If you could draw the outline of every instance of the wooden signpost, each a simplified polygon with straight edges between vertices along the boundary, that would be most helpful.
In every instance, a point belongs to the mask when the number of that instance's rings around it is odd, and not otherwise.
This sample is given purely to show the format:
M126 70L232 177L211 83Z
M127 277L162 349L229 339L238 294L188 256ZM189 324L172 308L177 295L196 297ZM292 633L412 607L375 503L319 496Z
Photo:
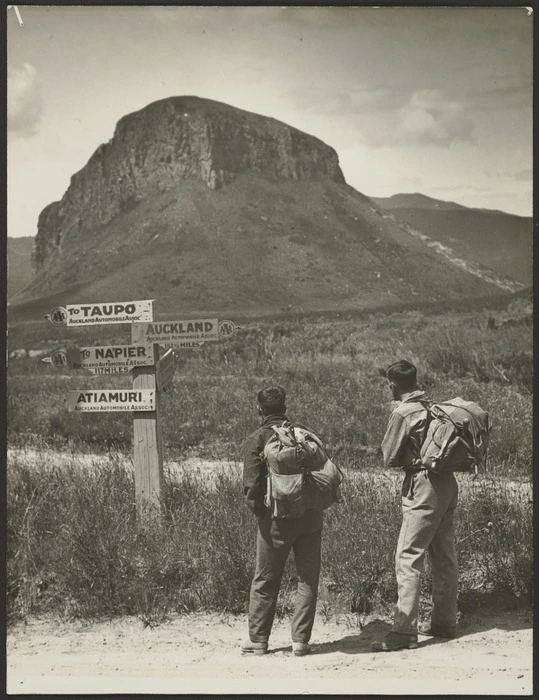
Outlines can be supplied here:
M41 360L59 368L84 369L96 375L133 373L132 390L100 389L69 391L68 406L71 412L131 411L133 415L133 434L135 485L135 496L139 517L160 516L163 490L163 473L161 411L160 395L171 385L175 369L175 354L172 348L166 350L160 346L171 346L176 349L197 348L207 342L233 336L239 328L232 322L215 319L163 322L153 322L153 300L142 301L68 305L56 308L44 317L55 325L83 325L131 323L132 343L128 345L94 346L56 350Z
M157 390L156 379L156 366L159 356L158 344L153 344L154 362L152 366L137 367L133 368L133 391L151 391L155 393L155 404L153 410L137 412L133 414L133 439L135 482L135 497L139 514L143 517L151 513L159 516L162 499L164 478L163 473L163 459L161 419L161 407L160 394Z

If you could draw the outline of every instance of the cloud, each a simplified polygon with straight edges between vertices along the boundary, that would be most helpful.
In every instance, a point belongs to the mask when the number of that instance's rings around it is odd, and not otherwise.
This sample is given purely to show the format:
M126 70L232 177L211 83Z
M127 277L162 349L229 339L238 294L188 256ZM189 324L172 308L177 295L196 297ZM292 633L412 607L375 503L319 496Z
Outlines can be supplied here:
M413 93L407 103L397 112L396 142L448 147L455 141L473 141L473 123L466 115L463 107L459 102L447 99L439 90L422 90Z
M332 87L310 86L303 85L290 91L292 99L299 108L306 111L331 116L342 116L374 111L383 107L390 106L387 101L392 101L392 96L389 91L381 88L374 88L362 87L347 91Z
M475 104L480 108L491 111L515 108L526 108L531 110L533 98L533 79L527 64L523 64L515 75L493 75L488 77L480 87L476 87L467 93L466 98L470 103Z
M43 110L42 98L36 69L31 63L24 63L20 67L8 69L8 130L15 134L25 138L31 137L36 134Z

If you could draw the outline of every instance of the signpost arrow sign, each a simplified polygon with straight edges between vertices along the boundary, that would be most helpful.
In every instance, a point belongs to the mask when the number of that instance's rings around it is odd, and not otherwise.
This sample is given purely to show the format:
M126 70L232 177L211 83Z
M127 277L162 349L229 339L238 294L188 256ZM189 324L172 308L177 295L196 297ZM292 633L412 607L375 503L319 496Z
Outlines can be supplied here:
M67 356L65 351L61 350L57 350L52 352L50 357L41 358L42 362L48 363L57 368L63 368L68 366Z
M144 323L135 323L132 327L132 343L158 343L162 345L182 348L195 347L206 341L217 341L224 337L232 337L240 328L230 321L218 321L218 319L198 319L194 320L171 321Z
M116 345L112 346L92 346L77 348L69 348L65 350L55 350L50 357L41 360L59 368L68 366L73 369L104 370L116 369L116 372L93 372L97 374L128 372L131 368L139 366L152 366L154 362L153 355L153 348L149 345Z
M153 348L148 344L146 345L125 345L103 346L94 346L82 347L77 349L69 350L67 354L68 365L74 369L91 369L117 367L123 367L150 366L154 364L153 353Z
M63 307L55 307L49 314L45 314L44 317L45 319L50 321L54 325L65 325L67 320L67 310Z
M132 390L120 390L98 389L96 390L82 390L70 391L68 394L68 406L70 411L83 412L112 411L155 411L155 390L142 389Z
M55 325L63 325L72 326L106 324L149 322L153 320L153 300L143 300L141 301L78 304L71 304L64 307L57 307L44 317Z

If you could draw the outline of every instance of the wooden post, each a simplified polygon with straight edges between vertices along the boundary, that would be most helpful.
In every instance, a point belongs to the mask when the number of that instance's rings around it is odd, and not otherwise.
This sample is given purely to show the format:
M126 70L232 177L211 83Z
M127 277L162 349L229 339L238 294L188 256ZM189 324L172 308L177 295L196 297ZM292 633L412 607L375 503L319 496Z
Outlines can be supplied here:
M135 496L139 517L160 516L163 491L163 471L160 403L160 394L157 390L156 383L156 365L159 358L158 344L153 344L154 366L133 368L133 389L155 389L155 411L133 411L134 446Z

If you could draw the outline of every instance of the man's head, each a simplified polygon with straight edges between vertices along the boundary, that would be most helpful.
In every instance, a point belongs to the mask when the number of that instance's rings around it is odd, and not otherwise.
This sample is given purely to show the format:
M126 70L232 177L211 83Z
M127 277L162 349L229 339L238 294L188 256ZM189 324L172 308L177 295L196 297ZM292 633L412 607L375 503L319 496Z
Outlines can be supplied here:
M270 386L263 389L258 393L257 397L259 412L262 416L277 415L284 415L286 412L286 392L281 386Z
M415 366L411 363L405 360L399 360L388 367L386 371L386 376L394 397L397 401L402 396L417 389L417 371Z

